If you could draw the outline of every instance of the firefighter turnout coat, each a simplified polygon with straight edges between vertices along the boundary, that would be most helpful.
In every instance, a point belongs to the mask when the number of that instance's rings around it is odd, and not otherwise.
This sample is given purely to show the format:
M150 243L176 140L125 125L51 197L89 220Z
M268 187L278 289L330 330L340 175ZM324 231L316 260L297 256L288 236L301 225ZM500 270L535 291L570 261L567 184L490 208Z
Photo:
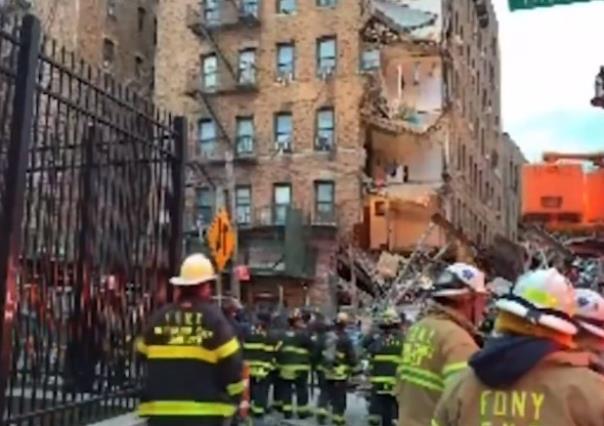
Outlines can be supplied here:
M399 426L424 426L429 425L435 409L446 384L452 380L458 373L467 368L467 362L471 355L479 349L477 345L467 328L462 326L464 322L446 308L434 305L425 317L412 326L406 334L403 346L401 363L399 367L397 390L397 398L399 405Z
M584 426L604 426L604 378L589 369L589 355L584 353L559 351L549 355L511 386L491 388L482 383L476 375L474 370L467 370L445 391L432 420L432 426ZM501 366L493 365L484 368L497 369ZM514 358L508 361L514 363Z
M160 419L173 424L179 424L183 419L187 419L187 423L205 424L204 420L209 421L232 417L235 413L245 386L243 379L243 354L234 330L217 305L207 302L199 302L183 302L166 306L153 315L141 338L137 339L136 349L147 361L147 373L144 381L139 408L139 415L155 420Z
M394 395L397 371L401 361L401 356L403 340L400 332L395 332L382 335L370 345L369 350L370 357L369 361L370 365L370 382L374 391L378 394L383 394Z
M287 380L295 380L301 374L309 373L311 369L311 359L314 345L310 335L304 330L287 329L281 337L276 349L276 362L280 378Z
M259 379L265 379L275 367L275 356L276 342L269 335L267 331L254 325L246 335L244 345L244 358L250 369L250 376Z

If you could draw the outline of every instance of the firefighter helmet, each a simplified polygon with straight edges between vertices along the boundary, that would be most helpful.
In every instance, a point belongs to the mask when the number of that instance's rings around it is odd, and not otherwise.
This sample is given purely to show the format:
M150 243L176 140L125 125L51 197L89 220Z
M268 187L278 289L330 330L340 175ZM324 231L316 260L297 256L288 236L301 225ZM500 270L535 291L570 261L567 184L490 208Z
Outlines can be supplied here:
M347 313L343 312L339 312L336 316L335 323L340 325L344 325L348 324L349 320L349 316Z
M394 326L400 324L401 320L399 315L394 308L387 308L383 313L380 319L380 325L383 326Z
M215 280L216 278L216 274L212 262L203 254L199 253L188 256L182 263L179 276L173 277L170 279L170 283L176 286L192 286Z
M580 327L587 332L600 338L604 338L604 299L601 295L594 291L589 289L578 289L575 291L576 309L575 319Z
M434 283L431 293L432 297L453 297L468 294L487 294L485 283L485 274L476 267L464 263L458 262L447 267L441 274Z
M554 268L529 272L519 277L511 293L503 296L496 303L496 307L501 310L565 334L572 335L577 334L577 328L572 319L575 312L575 292L570 282Z

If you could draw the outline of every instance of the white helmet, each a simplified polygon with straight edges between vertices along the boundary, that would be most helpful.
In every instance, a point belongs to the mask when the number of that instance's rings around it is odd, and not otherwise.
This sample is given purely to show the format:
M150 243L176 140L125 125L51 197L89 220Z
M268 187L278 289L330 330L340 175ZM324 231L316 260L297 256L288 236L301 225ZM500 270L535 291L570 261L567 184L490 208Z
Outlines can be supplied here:
M511 293L503 296L496 303L496 307L501 310L526 319L532 322L568 335L575 335L578 330L572 319L575 311L575 292L570 282L554 268L528 272L519 278Z
M604 339L604 299L601 295L594 291L589 289L577 289L575 293L576 307L575 320L578 322L579 326L589 333Z
M198 253L188 256L182 263L179 276L173 277L170 280L171 284L178 286L192 286L215 280L216 276L215 270L209 258L203 254Z
M475 267L467 264L458 262L447 267L435 282L431 293L432 297L453 297L462 295L475 293L482 294L487 294L485 283L485 274Z

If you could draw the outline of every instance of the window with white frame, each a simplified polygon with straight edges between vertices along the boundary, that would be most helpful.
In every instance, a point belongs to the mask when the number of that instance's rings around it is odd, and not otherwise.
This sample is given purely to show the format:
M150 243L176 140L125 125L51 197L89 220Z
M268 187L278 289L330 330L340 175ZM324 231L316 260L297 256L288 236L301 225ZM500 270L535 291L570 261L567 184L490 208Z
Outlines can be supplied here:
M205 155L211 154L216 148L217 142L217 131L216 126L214 120L210 119L201 119L198 124L198 142L199 150L200 154Z
M275 115L275 132L275 139L276 149L284 151L291 151L292 146L293 130L293 123L292 116L291 112L280 112Z
M291 14L295 12L297 8L297 1L295 0L277 0L277 12L281 14Z
M113 65L115 58L115 45L113 41L109 39L104 39L103 46L103 63L104 67L109 67Z
M292 43L281 43L277 45L277 72L278 76L283 77L288 76L291 78L293 78L295 71L295 45Z
M332 223L335 219L335 209L334 205L335 197L335 186L333 181L315 181L315 221L322 223Z
M317 74L330 74L335 70L337 63L337 42L335 37L324 37L317 40Z
M316 129L315 150L320 151L327 151L331 150L335 141L335 120L334 109L331 107L326 107L318 110L316 114Z
M371 71L376 70L380 68L380 50L376 48L370 48L372 49L367 49L362 52L361 59L361 71Z
M213 54L209 54L202 58L202 82L204 90L215 90L218 85L218 66L217 55Z
M111 17L116 17L117 15L117 6L116 1L118 0L107 0L107 15Z
M254 124L253 117L249 116L250 117L236 117L236 154L239 156L252 154L254 151L254 141L255 129Z
M242 225L251 224L251 187L248 185L242 186L237 186L235 194L236 216L237 224Z
M254 84L256 81L256 53L255 49L246 49L239 52L239 77L238 79L240 84Z
M219 23L220 19L220 13L219 6L220 0L203 0L203 13L204 19L206 23L215 25Z
M283 225L286 223L287 217L291 204L291 191L291 184L282 183L274 184L273 191L273 223L277 225Z
M198 188L196 192L196 215L197 227L204 228L210 225L213 219L214 212L215 206L215 196L214 192L209 188Z

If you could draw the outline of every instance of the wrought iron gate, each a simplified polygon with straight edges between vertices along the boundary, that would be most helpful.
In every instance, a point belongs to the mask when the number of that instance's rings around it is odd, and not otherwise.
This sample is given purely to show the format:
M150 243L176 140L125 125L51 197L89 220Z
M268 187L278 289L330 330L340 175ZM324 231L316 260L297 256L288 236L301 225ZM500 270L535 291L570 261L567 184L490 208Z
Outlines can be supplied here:
M0 411L3 425L81 425L134 408L140 370L132 353L132 340L155 301L161 297L167 275L173 271L180 257L184 196L184 159L186 121L161 111L41 35L39 21L29 15L17 26L3 20L0 26L0 312L4 312L0 338Z

